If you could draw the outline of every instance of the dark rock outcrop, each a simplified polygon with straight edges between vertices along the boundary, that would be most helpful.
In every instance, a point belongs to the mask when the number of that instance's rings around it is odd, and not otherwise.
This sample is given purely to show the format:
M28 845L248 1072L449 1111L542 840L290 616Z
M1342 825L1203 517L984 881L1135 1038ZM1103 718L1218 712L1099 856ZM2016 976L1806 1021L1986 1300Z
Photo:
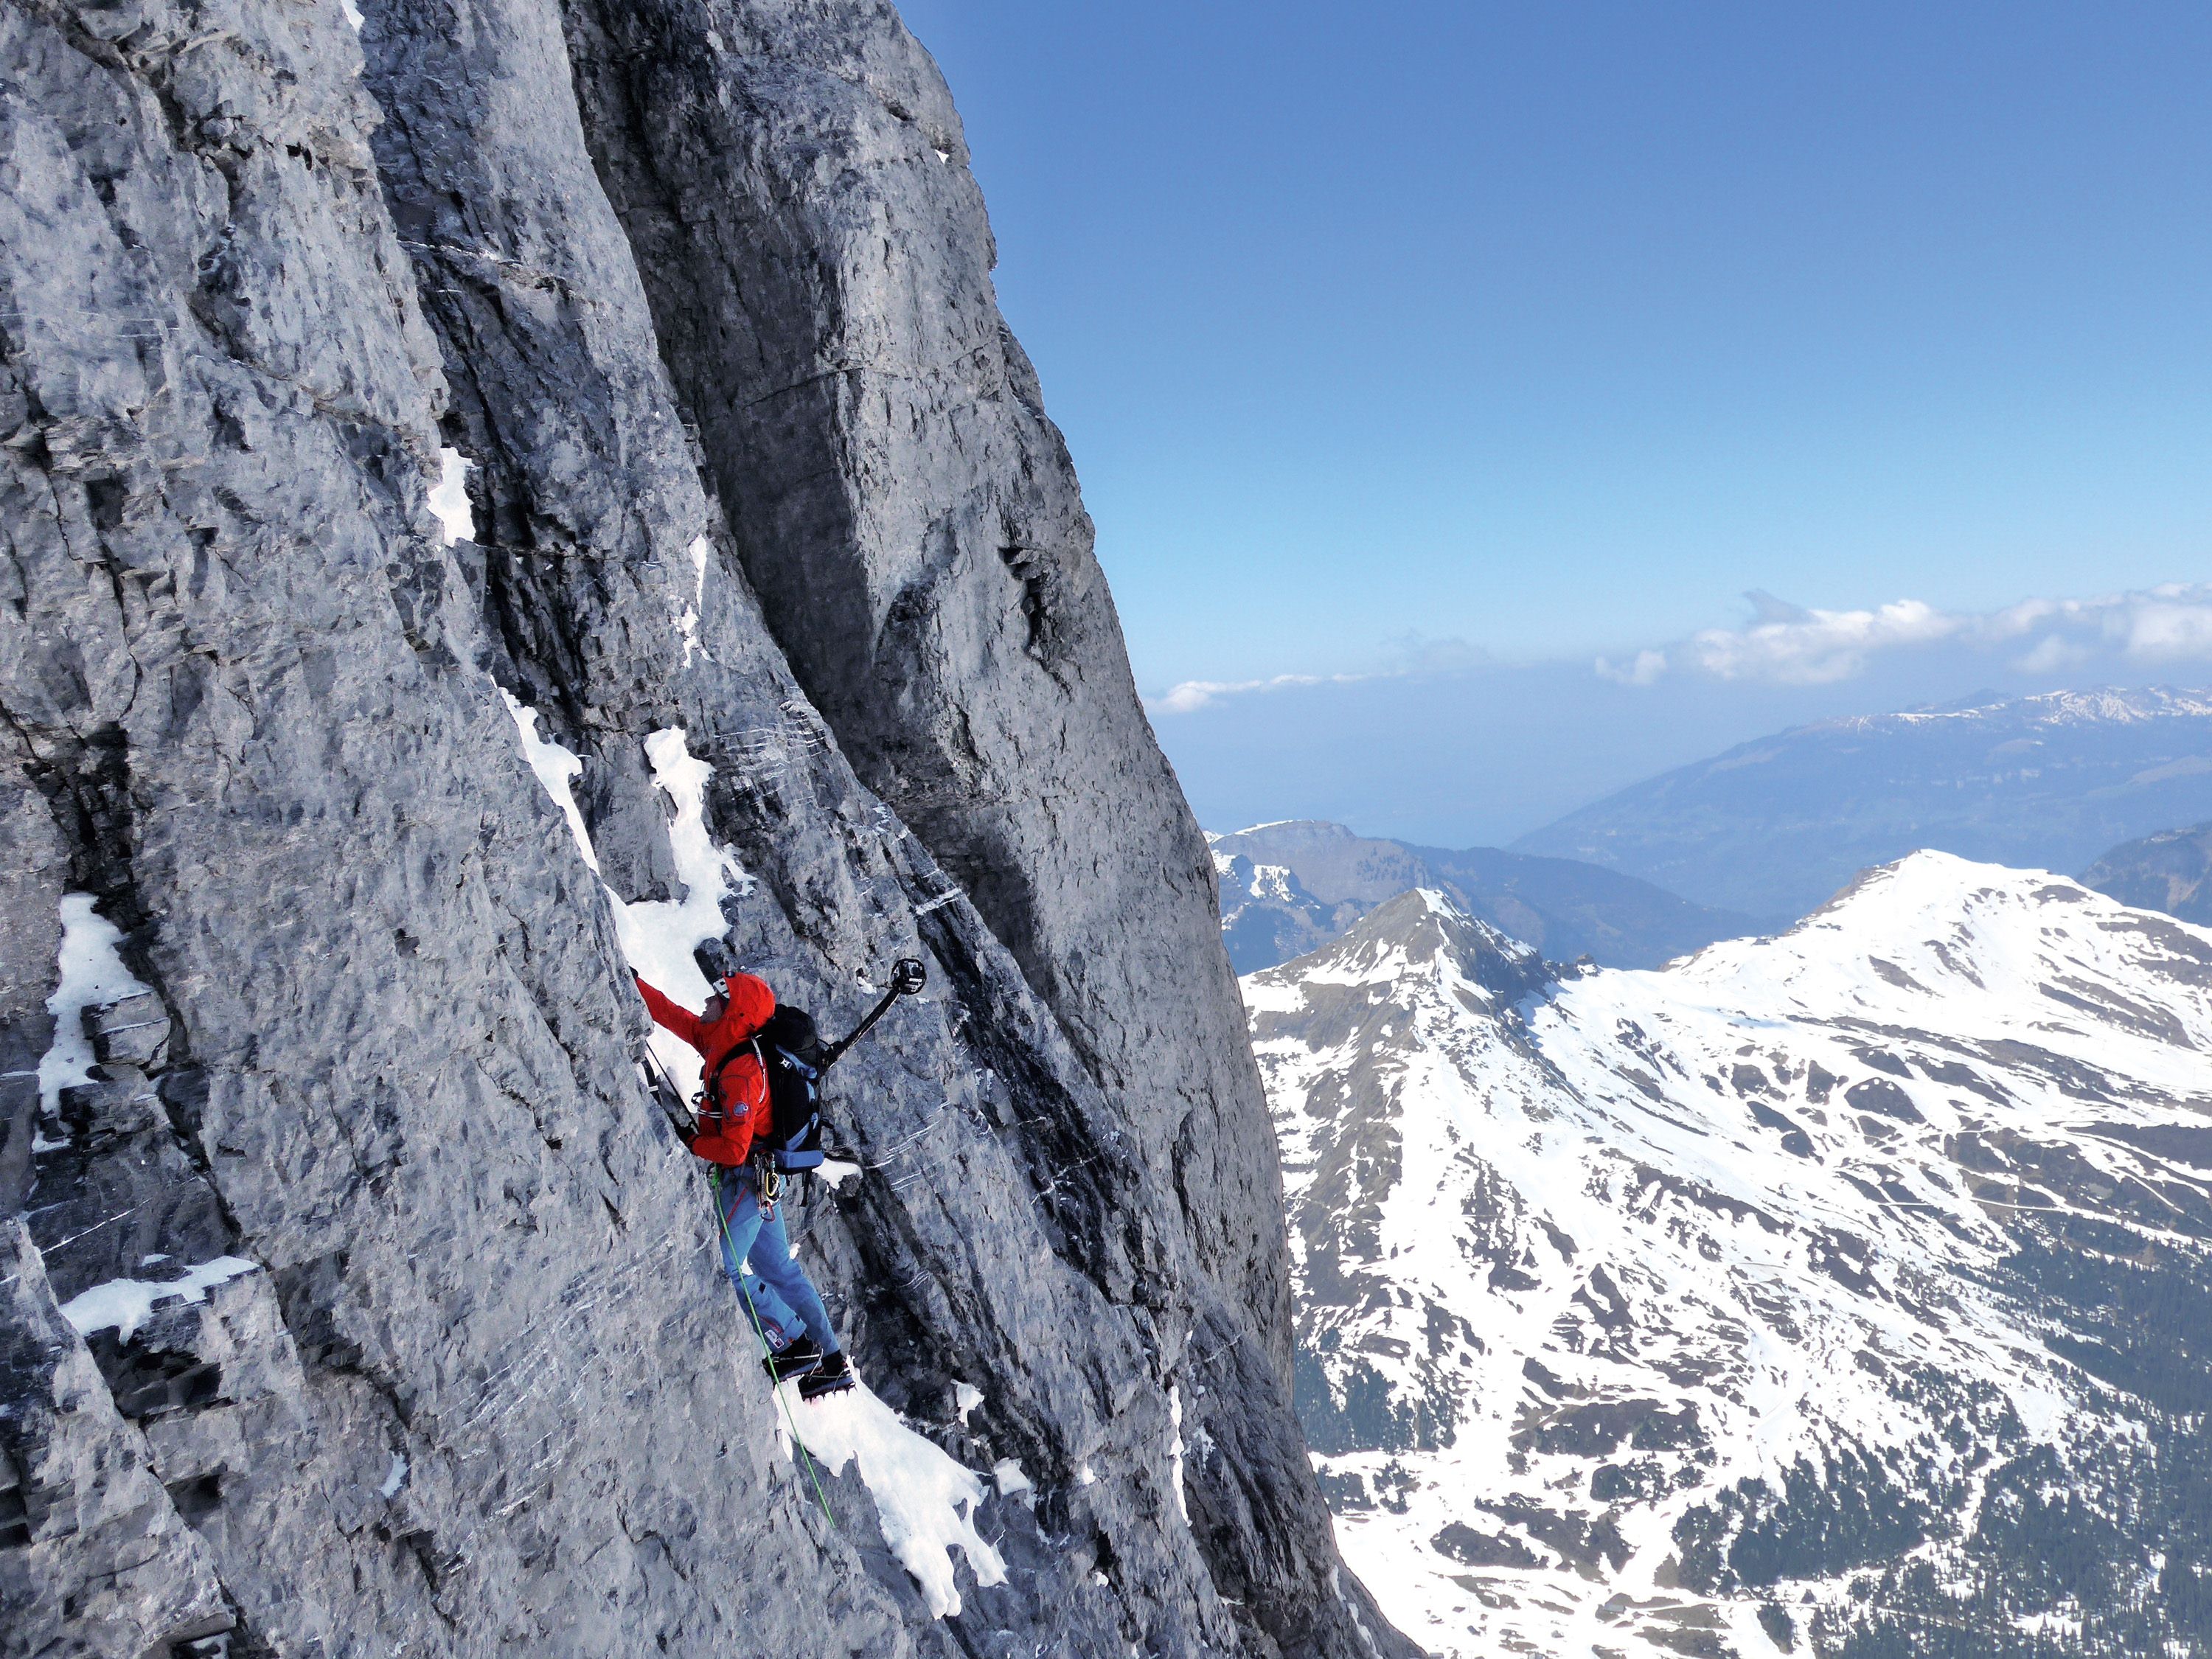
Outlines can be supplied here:
M246 0L33 1L0 15L0 817L9 827L1 921L0 1653L486 1653L1408 1652L1344 1573L1287 1404L1279 1187L1195 830L1140 719L1065 453L989 296L988 229L936 71L885 5L555 6L550 0L362 0L357 33L339 7ZM933 1618L859 1474L823 1476L829 1524L762 1389L712 1256L698 1180L641 1091L617 905L681 898L667 735L709 772L702 826L735 861L721 945L840 1026L890 955L927 955L937 986L837 1073L835 1109L872 1170L805 1216L805 1250L876 1393L961 1462L1025 1470L977 1505L1006 1580L960 1577L960 1612ZM597 870L526 763L505 696L581 759L574 789Z

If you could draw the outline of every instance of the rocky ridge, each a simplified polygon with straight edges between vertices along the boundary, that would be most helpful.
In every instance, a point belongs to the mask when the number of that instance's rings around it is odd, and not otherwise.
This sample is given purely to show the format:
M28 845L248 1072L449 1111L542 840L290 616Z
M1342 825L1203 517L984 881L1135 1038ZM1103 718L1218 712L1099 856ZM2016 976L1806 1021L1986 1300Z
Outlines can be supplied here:
M1451 851L1358 835L1341 825L1321 821L1285 821L1210 837L1222 897L1223 928L1232 963L1246 975L1305 954L1340 935L1376 907L1412 889L1427 887L1446 893L1461 908L1557 960L1589 957L1607 967L1653 967L1720 939L1759 932L1753 917L1698 906L1632 877L1589 864L1480 848Z
M549 1L40 0L0 13L0 595L1 913L0 1654L771 1651L1364 1654L1409 1651L1342 1570L1289 1407L1279 1192L1195 830L1144 726L1065 453L989 295L989 235L942 82L887 5ZM641 955L696 998L705 965L737 958L841 1025L894 954L927 957L936 988L839 1071L834 1109L870 1168L806 1213L805 1249L872 1388L824 1439L820 1502L757 1374L711 1255L700 1184L640 1087L644 1021L623 970ZM940 1483L926 1515L870 1445Z
M1297 1398L1352 1560L1421 1641L1439 1655L1626 1656L2126 1656L2212 1651L2201 1584L2212 1563L2212 1510L2203 1501L2212 1251L2211 933L2120 905L2064 878L1924 854L1876 872L1783 938L1723 943L1662 970L1566 975L1430 891L1395 900L1325 951L1245 981L1284 1151L1301 1291Z

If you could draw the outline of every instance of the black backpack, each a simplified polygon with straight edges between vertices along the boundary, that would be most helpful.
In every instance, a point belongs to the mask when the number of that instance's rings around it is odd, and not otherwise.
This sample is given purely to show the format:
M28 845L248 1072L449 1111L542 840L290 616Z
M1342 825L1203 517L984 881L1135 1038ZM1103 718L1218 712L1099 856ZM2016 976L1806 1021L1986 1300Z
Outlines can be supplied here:
M754 1157L778 1171L811 1170L823 1163L819 1087L825 1060L824 1048L811 1018L802 1010L780 1005L754 1038L754 1047L767 1075L773 1123L768 1135L756 1138Z

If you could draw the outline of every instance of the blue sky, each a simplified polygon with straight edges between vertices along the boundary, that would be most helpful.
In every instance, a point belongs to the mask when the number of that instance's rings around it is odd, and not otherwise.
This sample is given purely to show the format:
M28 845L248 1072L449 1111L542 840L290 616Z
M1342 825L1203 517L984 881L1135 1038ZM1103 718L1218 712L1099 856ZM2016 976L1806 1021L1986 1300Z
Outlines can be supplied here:
M1201 817L1287 816L1348 793L1360 828L1458 841L1500 838L1604 789L1790 719L1993 685L2212 678L2212 596L2141 596L2212 574L2212 7L2172 5L1267 4L908 0L902 9L952 82L1000 243L1000 294L1074 451L1142 688ZM1405 721L1403 767L1472 769L1387 811L1343 757L1364 720ZM2137 599L2018 623L2021 600ZM1289 676L1323 684L1170 695L1187 683L1232 688Z

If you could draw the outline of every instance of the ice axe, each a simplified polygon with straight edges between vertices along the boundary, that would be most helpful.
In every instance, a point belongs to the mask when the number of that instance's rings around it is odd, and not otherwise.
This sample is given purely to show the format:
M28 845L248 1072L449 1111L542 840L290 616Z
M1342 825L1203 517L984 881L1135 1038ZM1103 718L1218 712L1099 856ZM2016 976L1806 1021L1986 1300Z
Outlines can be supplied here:
M825 1072L883 1018L901 996L918 994L927 983L924 963L915 958L901 958L893 964L890 988L851 1032L827 1049L818 1068Z

